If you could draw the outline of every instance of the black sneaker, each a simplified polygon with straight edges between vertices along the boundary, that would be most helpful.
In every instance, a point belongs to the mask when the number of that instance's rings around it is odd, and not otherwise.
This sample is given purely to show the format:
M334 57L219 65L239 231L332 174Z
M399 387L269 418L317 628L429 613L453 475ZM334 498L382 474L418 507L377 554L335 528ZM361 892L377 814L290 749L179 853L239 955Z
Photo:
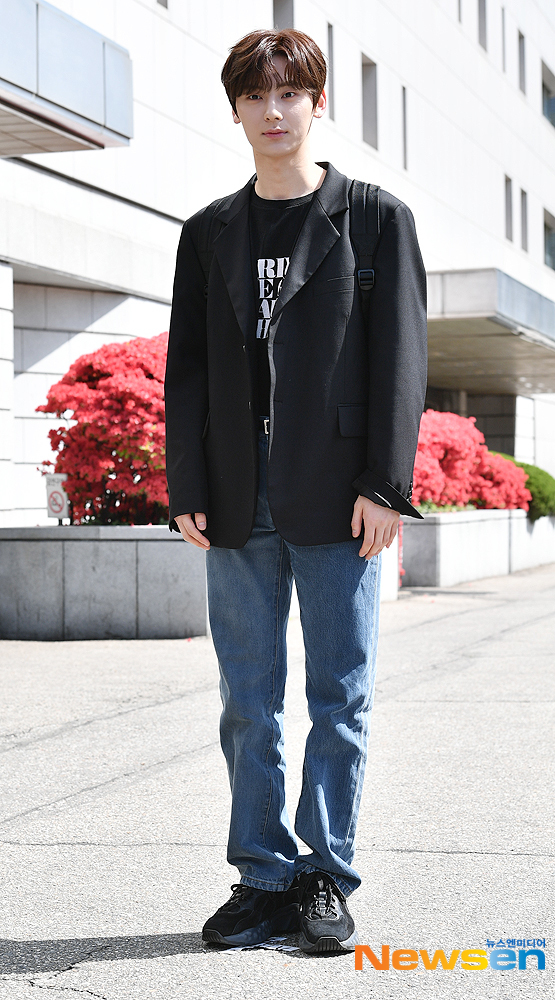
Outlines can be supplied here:
M299 930L299 915L300 891L297 885L285 891L275 891L259 890L243 884L234 884L232 888L232 895L205 924L202 931L203 940L210 943L233 945L252 945L261 943L272 936L292 933Z
M302 951L309 953L352 951L359 942L353 919L346 905L346 897L327 873L322 871L301 874L302 893L300 922L301 926L299 946Z

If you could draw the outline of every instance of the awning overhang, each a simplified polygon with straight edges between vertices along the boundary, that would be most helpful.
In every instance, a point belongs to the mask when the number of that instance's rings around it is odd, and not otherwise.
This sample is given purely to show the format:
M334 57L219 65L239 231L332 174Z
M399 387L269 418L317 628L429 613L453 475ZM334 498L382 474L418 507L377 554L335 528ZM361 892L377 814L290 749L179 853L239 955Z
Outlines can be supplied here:
M428 273L429 385L450 390L463 390L475 394L522 394L555 392L555 302L499 270L493 268L480 270L436 272Z
M128 52L116 43L42 0L0 0L0 157L17 156L34 153L53 152L127 145L133 133L131 60Z

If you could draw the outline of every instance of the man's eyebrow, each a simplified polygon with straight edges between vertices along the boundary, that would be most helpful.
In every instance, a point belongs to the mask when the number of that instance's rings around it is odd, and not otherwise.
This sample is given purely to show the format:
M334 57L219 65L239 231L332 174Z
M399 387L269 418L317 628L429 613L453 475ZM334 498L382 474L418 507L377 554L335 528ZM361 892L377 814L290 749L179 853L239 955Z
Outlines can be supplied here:
M299 83L292 80L284 81L275 79L274 83L277 89L281 89L286 87L296 89L296 90L303 89ZM262 83L259 85L254 85L248 88L243 92L246 94L257 92L267 93L269 89Z

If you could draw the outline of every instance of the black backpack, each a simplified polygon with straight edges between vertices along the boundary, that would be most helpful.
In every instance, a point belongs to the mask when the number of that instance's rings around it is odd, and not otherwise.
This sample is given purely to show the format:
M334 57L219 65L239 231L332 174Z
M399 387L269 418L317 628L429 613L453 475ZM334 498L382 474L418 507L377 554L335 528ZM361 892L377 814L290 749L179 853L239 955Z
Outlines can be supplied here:
M361 292L363 313L367 319L370 303L370 293L376 281L372 264L373 256L380 233L379 202L379 186L353 180L349 192L350 216L350 237L357 258L358 266L356 272L358 284ZM224 224L217 222L216 215L226 198L214 202L203 214L200 222L198 254L205 278L205 295L207 296L209 274L213 256L213 243ZM366 211L369 205L376 209L371 212Z

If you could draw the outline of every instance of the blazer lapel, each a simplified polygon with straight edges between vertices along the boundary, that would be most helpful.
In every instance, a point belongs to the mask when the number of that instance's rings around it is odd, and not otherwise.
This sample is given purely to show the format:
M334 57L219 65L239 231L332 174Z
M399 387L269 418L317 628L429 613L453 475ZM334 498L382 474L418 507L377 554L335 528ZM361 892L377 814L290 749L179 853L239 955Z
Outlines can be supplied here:
M225 225L214 241L214 254L218 261L238 323L246 340L250 331L254 330L256 325L255 294L251 256L248 209L250 194L255 178L253 177L216 215Z
M319 201L314 198L302 227L291 258L291 262L278 297L272 318L276 318L285 306L316 270L337 240L340 234L323 209Z
M274 310L272 319L276 318L285 306L315 272L340 236L340 233L331 220L330 216L347 209L349 181L345 175L339 173L329 163L318 164L328 169L322 185L316 192L301 230Z
M329 217L348 208L348 193L350 181L330 164L326 162L318 164L328 169L322 186L317 190L302 228L272 316L272 321L279 315L284 307L314 273L341 235ZM241 190L227 199L216 215L225 225L214 241L214 253L218 261L237 319L245 340L256 325L256 310L249 228L249 207L250 193L256 179L255 174Z

